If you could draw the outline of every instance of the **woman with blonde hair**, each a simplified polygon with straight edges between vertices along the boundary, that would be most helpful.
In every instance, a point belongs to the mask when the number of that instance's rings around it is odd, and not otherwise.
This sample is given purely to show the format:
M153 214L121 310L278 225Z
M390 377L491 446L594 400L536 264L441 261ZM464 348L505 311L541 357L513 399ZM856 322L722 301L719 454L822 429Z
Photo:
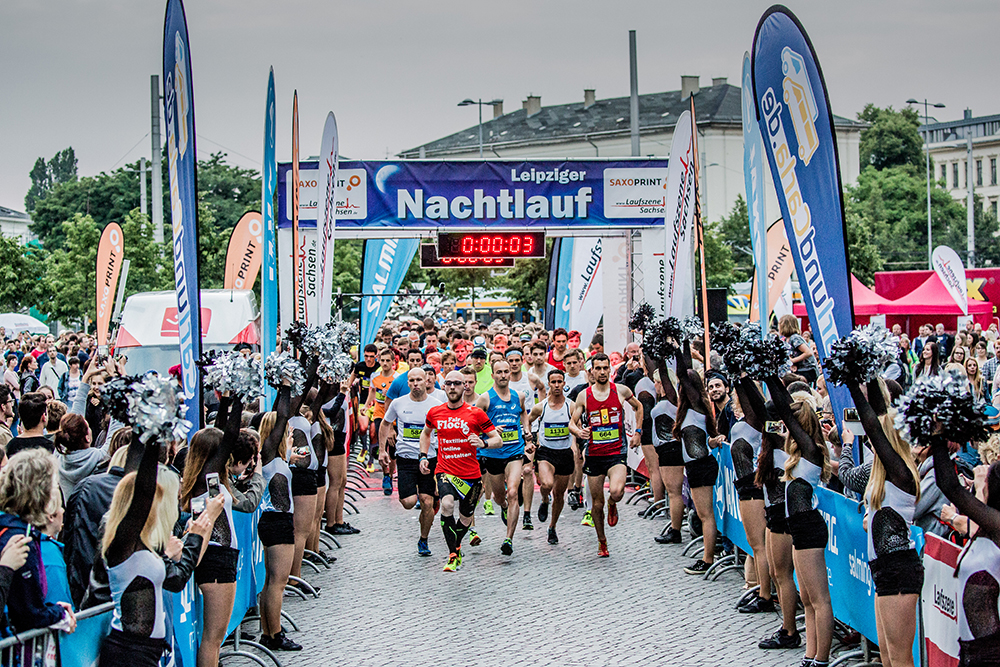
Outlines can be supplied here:
M924 569L910 534L917 501L920 495L920 476L909 444L903 440L894 426L895 410L888 408L888 392L878 378L868 381L865 392L856 379L846 382L866 433L873 447L875 455L865 495L868 560L875 587L875 610L879 645L882 649L882 663L890 667L907 667L913 665L912 648L916 627L916 610L923 583Z
M784 315L779 319L778 326L779 335L789 344L791 349L789 362L795 369L795 373L805 378L810 385L815 383L819 375L819 367L811 346L801 334L798 319L793 315Z

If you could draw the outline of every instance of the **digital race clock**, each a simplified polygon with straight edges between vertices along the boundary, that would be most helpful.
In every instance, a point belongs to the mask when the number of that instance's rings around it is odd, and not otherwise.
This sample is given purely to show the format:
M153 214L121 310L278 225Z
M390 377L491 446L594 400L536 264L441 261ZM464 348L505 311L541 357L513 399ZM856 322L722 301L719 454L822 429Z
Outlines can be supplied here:
M422 244L420 248L420 268L510 268L514 266L514 258L492 257L475 257L437 258L437 246L430 244Z
M468 233L440 232L438 236L438 257L442 259L449 258L493 258L502 257L525 258L538 258L545 257L545 232L497 232L493 233L481 232Z

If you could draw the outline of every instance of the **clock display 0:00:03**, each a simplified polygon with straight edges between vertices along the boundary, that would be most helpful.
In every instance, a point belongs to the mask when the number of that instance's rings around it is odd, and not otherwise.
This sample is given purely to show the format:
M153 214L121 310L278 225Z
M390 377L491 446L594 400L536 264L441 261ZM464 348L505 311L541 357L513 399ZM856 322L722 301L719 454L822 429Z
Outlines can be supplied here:
M512 233L472 234L440 233L438 240L439 257L545 257L545 234L541 233Z

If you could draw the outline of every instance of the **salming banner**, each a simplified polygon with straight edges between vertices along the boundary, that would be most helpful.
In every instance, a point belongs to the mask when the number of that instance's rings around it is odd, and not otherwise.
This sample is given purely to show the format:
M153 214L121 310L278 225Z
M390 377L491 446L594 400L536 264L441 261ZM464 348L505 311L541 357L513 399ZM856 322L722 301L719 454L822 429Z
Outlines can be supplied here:
M177 320L183 390L188 411L185 417L193 424L189 438L201 427L201 377L196 363L201 357L201 339L197 213L195 122L189 43L182 0L168 0L165 20L163 49L164 115L167 137L168 169L173 241L172 247L177 303Z
M846 233L837 147L825 83L810 41L796 18L784 7L774 6L765 13L757 27L753 48L753 84L759 124L810 323L820 359L825 359L833 342L851 332L853 325L849 262L846 245ZM838 426L845 407L852 405L846 387L828 386Z
M96 261L96 307L97 323L96 338L99 347L105 354L107 350L110 321L118 279L124 255L123 235L122 230L118 223L112 222L107 225L103 231L99 243Z
M272 68L269 73L265 113L263 159L261 174L262 182L263 270L261 284L261 351L264 359L276 349L278 320L278 284L277 243L274 212L274 199L277 180L274 73ZM265 410L273 405L276 394L276 390L264 381L265 393Z
M412 161L381 162L341 161L336 185L334 214L338 228L379 227L437 228L442 227L468 228L482 226L517 228L532 227L632 227L662 224L665 214L666 161L660 160L568 161L476 161ZM319 214L322 186L317 162L301 162L299 178L300 196L298 221L302 227L315 226ZM291 164L280 164L279 169L279 227L290 227L293 221Z
M742 76L742 114L744 158L744 174L747 206L752 250L755 268L755 285L767 285L766 266L768 257L767 244L767 225L765 221L765 195L764 190L766 181L763 164L763 147L757 118L753 92L751 58L749 53L744 53ZM756 312L751 312L750 321L767 322L769 316L768 303L760 299ZM761 327L762 334L766 333L768 327Z
M360 342L362 347L373 342L375 335L385 318L390 306L406 275L420 243L420 239L382 239L365 241L362 282L362 298L360 310L361 327Z
M553 330L555 326L556 293L557 289L559 257L562 238L554 238L549 253L549 267L546 291L546 301L544 311L544 325L547 330Z

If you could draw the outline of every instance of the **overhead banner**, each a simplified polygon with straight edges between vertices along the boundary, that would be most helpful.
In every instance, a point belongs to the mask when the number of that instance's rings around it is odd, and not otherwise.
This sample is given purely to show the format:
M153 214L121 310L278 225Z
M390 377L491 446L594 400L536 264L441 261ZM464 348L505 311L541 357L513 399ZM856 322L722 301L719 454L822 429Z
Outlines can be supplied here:
M964 315L968 317L968 288L964 264L959 256L952 248L945 246L938 246L932 252L932 264L939 278L946 288L949 294L962 310Z
M262 182L263 273L261 283L261 352L264 359L276 349L278 322L278 284L277 243L274 212L274 198L277 181L275 97L273 67L269 73L265 113L263 163L261 172ZM263 384L265 392L265 411L273 406L277 391L265 381Z
M665 317L665 286L667 281L664 248L666 231L662 228L648 228L641 231L643 296L645 302L652 306L659 316Z
M581 337L581 345L587 344L591 341L603 314L603 279L604 273L601 269L602 253L602 238L575 238L573 246L570 303L569 329L580 331Z
M252 289L255 282L262 263L262 237L263 233L262 214L255 212L249 212L243 215L232 230L228 246L225 266L224 289L232 289L247 290Z
M695 158L690 111L685 111L678 118L672 140L666 188L665 240L666 278L664 299L666 315L681 319L694 315L695 292L694 273L696 230L694 225L695 199Z
M766 137L765 148L801 289L820 359L825 359L833 343L853 330L853 312L839 161L827 91L813 48L797 19L784 7L774 6L765 13L757 27L753 48L753 84L761 134ZM829 384L828 388L839 428L844 409L852 404L846 387Z
M102 233L98 248L96 262L96 313L97 329L96 333L97 343L100 349L106 353L108 342L110 321L119 274L123 259L123 235L122 230L118 223L112 222L105 227Z
M546 298L544 312L544 327L549 331L554 330L555 312L557 306L556 297L558 274L559 256L562 238L558 237L553 240L549 256L549 266L548 277L546 287Z
M362 298L360 310L361 328L360 347L372 343L379 328L382 324L395 297L401 286L420 243L420 239L378 239L365 241L362 281Z
M197 228L196 137L189 43L182 0L168 0L165 19L163 48L164 114L167 136L168 168L173 241L172 249L177 303L177 320L183 390L188 411L185 417L193 424L189 438L202 426L200 373L196 363L201 356L198 232Z
M381 227L405 227L416 229L496 227L518 228L533 227L565 228L650 226L660 224L664 217L664 188L668 169L664 160L616 160L576 161L554 160L512 161L341 161L335 195L335 215L338 228ZM320 173L317 162L301 162L300 183L299 224L312 227L319 216ZM293 217L291 164L279 164L279 227L291 226Z
M335 116L329 111L325 124L321 144L318 186L322 195L319 202L319 220L323 222L319 226L319 255L317 295L318 304L315 323L321 325L330 322L332 310L332 285L334 252L335 206L335 187L338 176L339 152L339 138Z
M604 346L608 350L623 351L628 341L628 324L630 317L630 290L631 276L628 252L629 245L625 237L607 237L602 240L602 301ZM588 347L591 341L581 336L581 347Z
M751 241L755 270L755 285L767 285L767 264L770 256L767 249L769 242L765 217L765 175L763 165L763 146L757 118L753 92L751 59L749 53L745 51L742 72L742 112L745 190ZM762 301L752 301L750 317L750 321L768 322L771 301L766 302ZM766 334L767 326L761 328L762 334Z
M783 221L779 219L771 224L767 231L766 237L767 259L764 268L764 283L759 282L758 272L753 275L749 318L751 322L758 321L763 313L765 323L769 322L770 312L776 312L775 308L786 285L789 285L793 269L793 263L791 249L786 236ZM766 284L767 302L763 303L759 298L759 288L760 284Z
M561 239L557 270L557 281L555 293L556 305L554 320L554 328L570 329L570 316L572 309L572 286L574 249L575 243L573 238L567 237Z

